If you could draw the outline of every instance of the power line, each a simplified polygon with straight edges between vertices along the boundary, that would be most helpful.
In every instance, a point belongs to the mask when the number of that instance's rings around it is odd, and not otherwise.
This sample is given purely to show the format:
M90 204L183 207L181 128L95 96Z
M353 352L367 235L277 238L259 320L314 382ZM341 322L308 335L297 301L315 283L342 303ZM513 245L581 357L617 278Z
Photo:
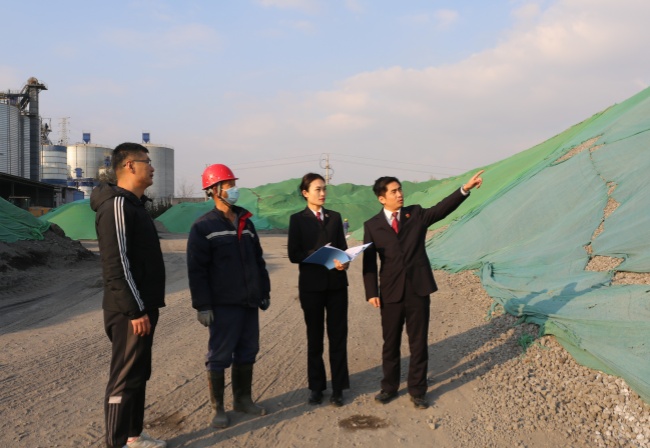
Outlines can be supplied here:
M236 167L237 171L245 170L250 169L255 169L279 166L291 165L295 164L312 163L315 161L311 160L304 160L306 161L291 162L275 164L269 164L261 166L245 167L241 168L236 165L231 165L229 166ZM258 162L248 162L251 163L260 163ZM278 159L281 160L283 159Z
M231 165L234 167L249 164L253 164L270 162L274 162L278 161L285 160L300 158L315 156L320 156L320 154L308 154L300 156L285 157L283 158L264 160L257 161L245 162L234 164Z
M322 162L323 154L333 154L340 156L365 160L370 160L376 162L385 162L393 164L389 166L364 162L357 162L349 160L339 159L336 161L346 164L350 164L412 172L422 173L430 175L434 174L448 176L455 176L456 174L446 172L419 170L411 168L401 167L395 166L395 164L414 165L422 167L444 168L460 170L465 169L409 162L405 162L350 155L338 153L324 153L320 154L310 154L273 159L245 162L229 165L239 171L253 169L263 169L271 167L283 166L318 162ZM299 161L289 162L288 160L313 157L318 155L319 159L310 159ZM328 159L327 164L331 171L334 171L328 162L333 159ZM258 166L242 166L254 164ZM276 163L269 164L269 162L282 162Z
M438 172L410 169L412 168L407 168L391 166L378 165L374 164L364 163L349 161L344 161L344 163L355 164L365 166L369 166L383 168L394 170L408 171L415 172L423 173L431 175L432 174L439 174L447 176L456 176L457 174Z
M440 168L454 169L456 170L467 171L472 168L462 168L445 166L425 164L421 163L409 162L398 161L382 159L373 158L369 157L355 156L346 154L336 153L330 153L332 154L347 157L369 160L378 161L382 161L390 163L408 164L412 165L423 166L428 166Z

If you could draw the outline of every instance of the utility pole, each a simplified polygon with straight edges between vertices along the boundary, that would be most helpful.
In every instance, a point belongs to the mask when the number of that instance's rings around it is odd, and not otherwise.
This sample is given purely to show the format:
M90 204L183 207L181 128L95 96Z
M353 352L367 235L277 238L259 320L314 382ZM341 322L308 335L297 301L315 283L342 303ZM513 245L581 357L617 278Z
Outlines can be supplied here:
M322 155L321 162L321 168L325 169L325 184L329 186L331 179L333 176L334 171L329 162L329 153L326 153ZM324 164L325 166L322 165Z

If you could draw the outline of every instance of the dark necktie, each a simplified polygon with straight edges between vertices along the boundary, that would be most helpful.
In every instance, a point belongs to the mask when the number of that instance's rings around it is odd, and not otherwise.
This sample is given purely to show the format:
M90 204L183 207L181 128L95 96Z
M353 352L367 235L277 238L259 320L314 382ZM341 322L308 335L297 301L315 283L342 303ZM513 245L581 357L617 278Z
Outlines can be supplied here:
M317 212L316 215L318 222L321 223L323 222L321 217L321 213L319 212Z
M397 233L399 232L398 216L398 212L393 212L392 215L392 219L393 217L391 224L392 229Z

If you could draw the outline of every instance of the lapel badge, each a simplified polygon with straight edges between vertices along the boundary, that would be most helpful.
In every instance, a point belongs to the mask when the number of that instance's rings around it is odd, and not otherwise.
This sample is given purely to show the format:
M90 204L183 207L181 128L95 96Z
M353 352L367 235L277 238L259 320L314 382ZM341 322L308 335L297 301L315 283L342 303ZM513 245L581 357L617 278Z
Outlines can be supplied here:
M405 218L407 219L410 218L410 214L406 213L408 214L405 214Z

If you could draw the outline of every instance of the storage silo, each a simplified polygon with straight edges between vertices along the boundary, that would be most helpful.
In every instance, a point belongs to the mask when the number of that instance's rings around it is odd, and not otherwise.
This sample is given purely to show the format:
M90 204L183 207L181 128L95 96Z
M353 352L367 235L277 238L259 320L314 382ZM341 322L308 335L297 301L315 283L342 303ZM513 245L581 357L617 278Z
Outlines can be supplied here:
M71 175L67 180L67 186L72 188L76 188L81 193L80 197L74 199L74 200L83 199L84 197L89 198L92 191L94 187L98 184L97 180L91 177L84 177L82 168L74 168Z
M149 157L152 161L151 163L154 168L154 183L146 190L145 194L155 202L168 201L172 199L174 195L174 149L170 146L153 144L149 142L149 133L143 133L143 145L149 150Z
M78 143L67 146L67 161L68 171L71 177L79 167L82 171L82 177L87 178L99 179L100 169L104 169L106 157L110 160L112 153L112 149L106 146L94 144L89 142Z
M31 131L31 117L23 115L21 117L21 124L22 144L21 142L23 157L23 165L22 167L23 177L38 181L38 151L33 162L32 158ZM31 172L35 169L35 173ZM37 146L39 143L37 140Z
M0 137L0 168L0 172L21 177L25 177L24 166L25 160L22 142L23 135L20 131L22 126L20 109L16 106L9 103L0 103Z
M97 183L94 179L90 178L84 178L76 182L76 188L84 193L84 198L90 198L90 196Z
M68 174L67 161L67 147L62 145L43 145L41 153L41 181L47 183L59 185L67 185Z
M39 181L39 155L40 145L38 124L39 120L39 92L48 88L35 78L31 76L21 91L12 91L0 92L0 172L30 179L35 181Z

